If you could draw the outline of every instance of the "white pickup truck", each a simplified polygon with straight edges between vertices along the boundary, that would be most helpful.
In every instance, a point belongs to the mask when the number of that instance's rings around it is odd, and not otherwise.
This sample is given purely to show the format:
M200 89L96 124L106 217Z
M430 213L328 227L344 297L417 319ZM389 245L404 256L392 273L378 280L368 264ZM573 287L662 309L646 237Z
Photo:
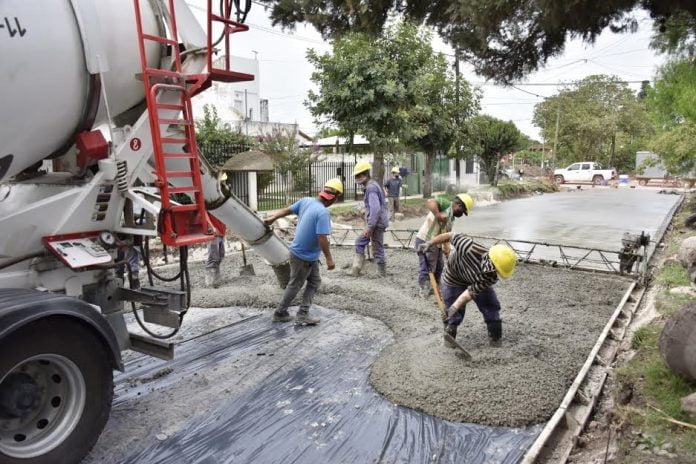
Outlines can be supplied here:
M590 161L586 161L573 164L564 169L558 169L554 170L554 177L557 183L561 184L564 183L592 182L596 185L602 185L606 181L616 178L617 175L615 169L603 169L599 163Z

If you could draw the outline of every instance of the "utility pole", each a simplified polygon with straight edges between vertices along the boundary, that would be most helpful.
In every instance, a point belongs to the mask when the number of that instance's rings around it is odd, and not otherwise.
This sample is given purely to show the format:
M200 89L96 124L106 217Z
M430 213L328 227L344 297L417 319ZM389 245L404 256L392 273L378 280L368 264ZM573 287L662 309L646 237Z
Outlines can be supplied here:
M560 116L560 103L557 107L556 116L556 120L554 140L553 149L553 156L552 169L555 169L555 164L557 156L557 148L559 128Z
M457 47L455 50L454 64L455 72L455 102L456 106L455 115L455 122L457 134L455 138L456 142L456 157L455 164L459 167L461 156L461 142L460 138L461 132L461 128L459 115L460 95L460 73L459 50ZM455 177L455 183L459 184L459 169L455 169L456 174Z

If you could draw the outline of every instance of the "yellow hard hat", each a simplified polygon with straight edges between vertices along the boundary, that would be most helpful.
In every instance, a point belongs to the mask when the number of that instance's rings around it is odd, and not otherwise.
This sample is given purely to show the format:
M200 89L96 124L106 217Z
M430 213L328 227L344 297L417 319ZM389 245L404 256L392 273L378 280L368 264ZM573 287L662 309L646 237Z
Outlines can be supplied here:
M466 209L465 213L468 217L468 213L470 213L473 208L474 204L474 200L473 199L470 195L463 193L462 194L458 194L456 197L463 203Z
M491 247L488 254L490 259L499 275L503 278L508 278L513 275L516 266L517 256L514 250L506 244L496 244Z
M392 173L398 173L396 174L400 173L400 171L399 167L393 167L391 170Z
M324 187L328 187L333 189L337 191L342 195L344 191L344 187L342 181L338 178L332 178L325 183Z
M353 175L355 176L359 174L363 173L367 171L371 171L372 167L371 163L367 161L359 161L355 166Z

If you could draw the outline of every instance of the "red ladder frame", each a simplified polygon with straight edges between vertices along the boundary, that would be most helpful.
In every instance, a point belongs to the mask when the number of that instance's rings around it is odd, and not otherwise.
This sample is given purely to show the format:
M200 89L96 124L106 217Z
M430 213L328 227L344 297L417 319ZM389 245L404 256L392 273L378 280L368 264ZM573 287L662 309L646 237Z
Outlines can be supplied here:
M186 246L209 241L214 238L215 228L210 222L205 206L191 102L189 90L186 88L189 77L183 74L177 29L174 0L168 0L169 20L167 24L171 38L143 33L140 5L140 0L134 0L135 13L143 82L148 110L156 172L156 186L160 189L161 203L160 216L158 220L158 231L162 242L166 245L175 247ZM145 46L146 40L167 45L171 50L174 70L165 70L148 66ZM161 125L173 125L183 126L184 137L163 137ZM193 197L193 204L180 204L173 202L171 195L185 193ZM167 160L188 160L186 169L173 170L168 168ZM173 178L190 178L191 185L172 187L168 181ZM165 144L176 144L185 146L182 152L165 151ZM160 103L159 99L165 95L172 96L176 94L177 103ZM162 117L161 111L176 111L181 114L180 118Z

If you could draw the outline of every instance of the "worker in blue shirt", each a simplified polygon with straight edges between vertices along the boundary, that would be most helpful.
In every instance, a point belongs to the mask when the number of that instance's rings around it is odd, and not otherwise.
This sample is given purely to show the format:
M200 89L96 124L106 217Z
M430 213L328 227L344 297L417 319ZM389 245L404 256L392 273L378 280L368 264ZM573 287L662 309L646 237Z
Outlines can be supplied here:
M265 224L270 225L279 218L294 214L299 217L294 239L290 247L290 278L280 303L273 315L273 322L287 322L293 319L288 310L293 300L305 284L307 284L302 298L302 302L295 317L295 325L316 325L321 321L308 315L314 295L321 284L319 265L319 259L322 251L326 259L327 268L332 271L336 266L330 251L329 237L331 233L331 222L329 212L326 208L335 202L338 196L343 194L343 184L338 178L328 180L317 198L306 197L299 200L289 207L279 211L265 219Z
M364 201L366 220L366 227L362 234L355 240L355 254L350 274L356 277L360 275L365 259L365 247L371 242L373 255L381 277L386 277L386 262L384 250L384 233L389 224L387 203L384 192L378 183L370 177L371 164L366 161L361 161L354 167L354 175L356 182L364 186Z

